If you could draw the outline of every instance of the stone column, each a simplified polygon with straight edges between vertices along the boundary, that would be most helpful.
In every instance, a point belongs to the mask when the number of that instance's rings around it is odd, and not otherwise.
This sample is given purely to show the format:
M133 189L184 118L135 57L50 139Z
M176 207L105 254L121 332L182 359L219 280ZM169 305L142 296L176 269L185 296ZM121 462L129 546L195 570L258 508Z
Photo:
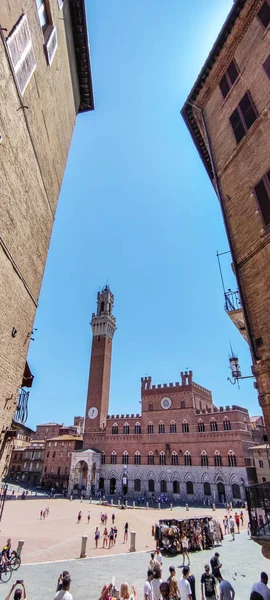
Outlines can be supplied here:
M130 552L135 552L136 550L135 544L136 540L136 532L134 531L130 531Z
M86 558L86 549L88 536L83 534L81 544L81 549L80 558Z
M22 549L24 544L24 540L19 540L18 542L17 553L20 557L21 555Z

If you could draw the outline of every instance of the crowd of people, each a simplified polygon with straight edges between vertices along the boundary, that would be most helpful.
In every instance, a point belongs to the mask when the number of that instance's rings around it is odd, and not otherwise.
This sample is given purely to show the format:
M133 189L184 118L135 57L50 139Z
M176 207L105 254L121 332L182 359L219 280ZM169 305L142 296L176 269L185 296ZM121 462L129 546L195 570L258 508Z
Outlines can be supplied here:
M44 520L45 518L49 516L49 507L47 507L43 510L42 508L40 511L40 520Z
M100 526L96 526L94 534L94 540L96 549L100 547L105 548L110 548L116 545L117 538L118 534L118 530L115 524L115 513L112 513L111 518L111 525L107 527L108 515L109 514L101 512L100 523L104 528L102 532L99 527ZM129 525L127 521L124 526L123 537L123 544L128 542ZM77 517L77 523L80 523L82 519L82 511L80 510ZM87 518L87 524L89 524L91 520L91 513L92 512L88 511ZM102 545L99 543L102 542Z

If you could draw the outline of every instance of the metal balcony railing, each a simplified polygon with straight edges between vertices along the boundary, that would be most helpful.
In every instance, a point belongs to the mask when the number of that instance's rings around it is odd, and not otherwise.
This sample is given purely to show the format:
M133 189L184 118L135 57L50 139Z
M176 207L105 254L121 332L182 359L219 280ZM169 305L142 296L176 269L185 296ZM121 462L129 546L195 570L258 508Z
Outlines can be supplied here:
M21 388L19 394L14 420L18 423L24 424L27 420L28 416L28 407L29 391L24 390L26 389Z
M224 295L225 297L225 311L228 312L241 308L241 304L238 290L234 291L233 291L229 289Z
M252 485L246 488L246 492L250 526L252 536L258 537L263 536L270 536L270 482L264 482L266 483Z

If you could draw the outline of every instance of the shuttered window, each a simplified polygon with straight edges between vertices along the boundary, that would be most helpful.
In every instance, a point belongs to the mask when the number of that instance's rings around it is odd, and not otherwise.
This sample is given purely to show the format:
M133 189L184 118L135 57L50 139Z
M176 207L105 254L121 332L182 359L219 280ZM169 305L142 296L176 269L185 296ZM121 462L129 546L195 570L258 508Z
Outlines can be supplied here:
M230 117L230 121L237 143L239 143L256 119L257 117L257 112L252 100L251 96L248 91L241 100L239 104Z
M51 65L53 58L57 48L58 43L57 36L57 32L56 27L54 27L51 32L46 44L46 51L48 64Z
M26 88L36 67L36 64L28 22L26 15L22 15L14 29L7 39L7 46L9 54L14 70L19 90L22 96Z
M258 17L261 22L266 29L270 23L270 0L265 0L263 4L258 13Z
M267 58L263 64L263 67L269 79L270 79L270 53Z
M224 99L227 95L230 89L231 88L238 77L239 74L238 69L235 61L233 58L233 60L230 64L225 74L221 80L219 85Z
M255 187L254 190L260 210L265 226L270 226L270 170L268 172L258 183Z

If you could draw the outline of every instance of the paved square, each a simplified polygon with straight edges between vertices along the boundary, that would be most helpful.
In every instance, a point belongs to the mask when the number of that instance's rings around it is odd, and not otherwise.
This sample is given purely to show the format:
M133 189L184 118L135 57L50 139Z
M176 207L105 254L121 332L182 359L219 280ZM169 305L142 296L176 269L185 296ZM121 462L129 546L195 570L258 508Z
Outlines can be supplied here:
M81 535L88 527L85 522L89 504L85 503L62 501L50 501L50 514L47 521L39 523L39 513L41 505L46 506L41 500L25 502L23 507L16 510L16 502L7 505L2 523L1 544L11 528L13 538L17 529L16 539L23 537L26 541L22 561L36 564L23 564L19 571L14 573L10 583L0 585L0 600L4 599L9 591L11 582L18 578L26 581L28 600L36 598L48 600L54 597L57 578L63 569L69 570L72 578L72 592L74 600L98 600L103 583L110 582L114 574L117 586L123 581L136 584L139 600L143 600L143 586L150 557L150 552L154 545L151 536L151 524L166 515L175 516L186 515L184 509L175 509L174 511L114 510L118 529L121 534L119 542L113 551L99 549L95 551L92 534L95 526L99 521L100 513L103 507L91 505L92 522L89 527L91 531L89 552L92 556L86 559L75 559L63 560L68 553L78 556ZM236 599L248 600L252 583L258 580L260 571L264 570L270 574L270 562L262 556L260 547L247 537L247 533L244 531L236 536L235 542L231 541L231 536L227 536L219 550L223 566L222 571L224 577L230 580L236 591ZM200 600L200 579L205 561L210 560L214 550L210 550L191 554L192 571L196 579L197 600ZM123 526L126 519L130 524L130 528L137 531L137 553L129 554L127 545L122 544ZM172 563L177 567L182 563L180 555L173 558L165 556L163 569L164 579L168 577L168 568ZM83 512L83 520L79 526L76 522L76 515L81 508ZM188 515L203 514L205 510L191 509ZM60 561L37 564L41 557L45 560ZM225 513L222 509L219 513L221 519ZM177 573L180 578L181 569L177 568ZM112 509L108 507L108 514L112 514ZM43 558L49 555L55 558ZM16 511L20 517L16 519Z

